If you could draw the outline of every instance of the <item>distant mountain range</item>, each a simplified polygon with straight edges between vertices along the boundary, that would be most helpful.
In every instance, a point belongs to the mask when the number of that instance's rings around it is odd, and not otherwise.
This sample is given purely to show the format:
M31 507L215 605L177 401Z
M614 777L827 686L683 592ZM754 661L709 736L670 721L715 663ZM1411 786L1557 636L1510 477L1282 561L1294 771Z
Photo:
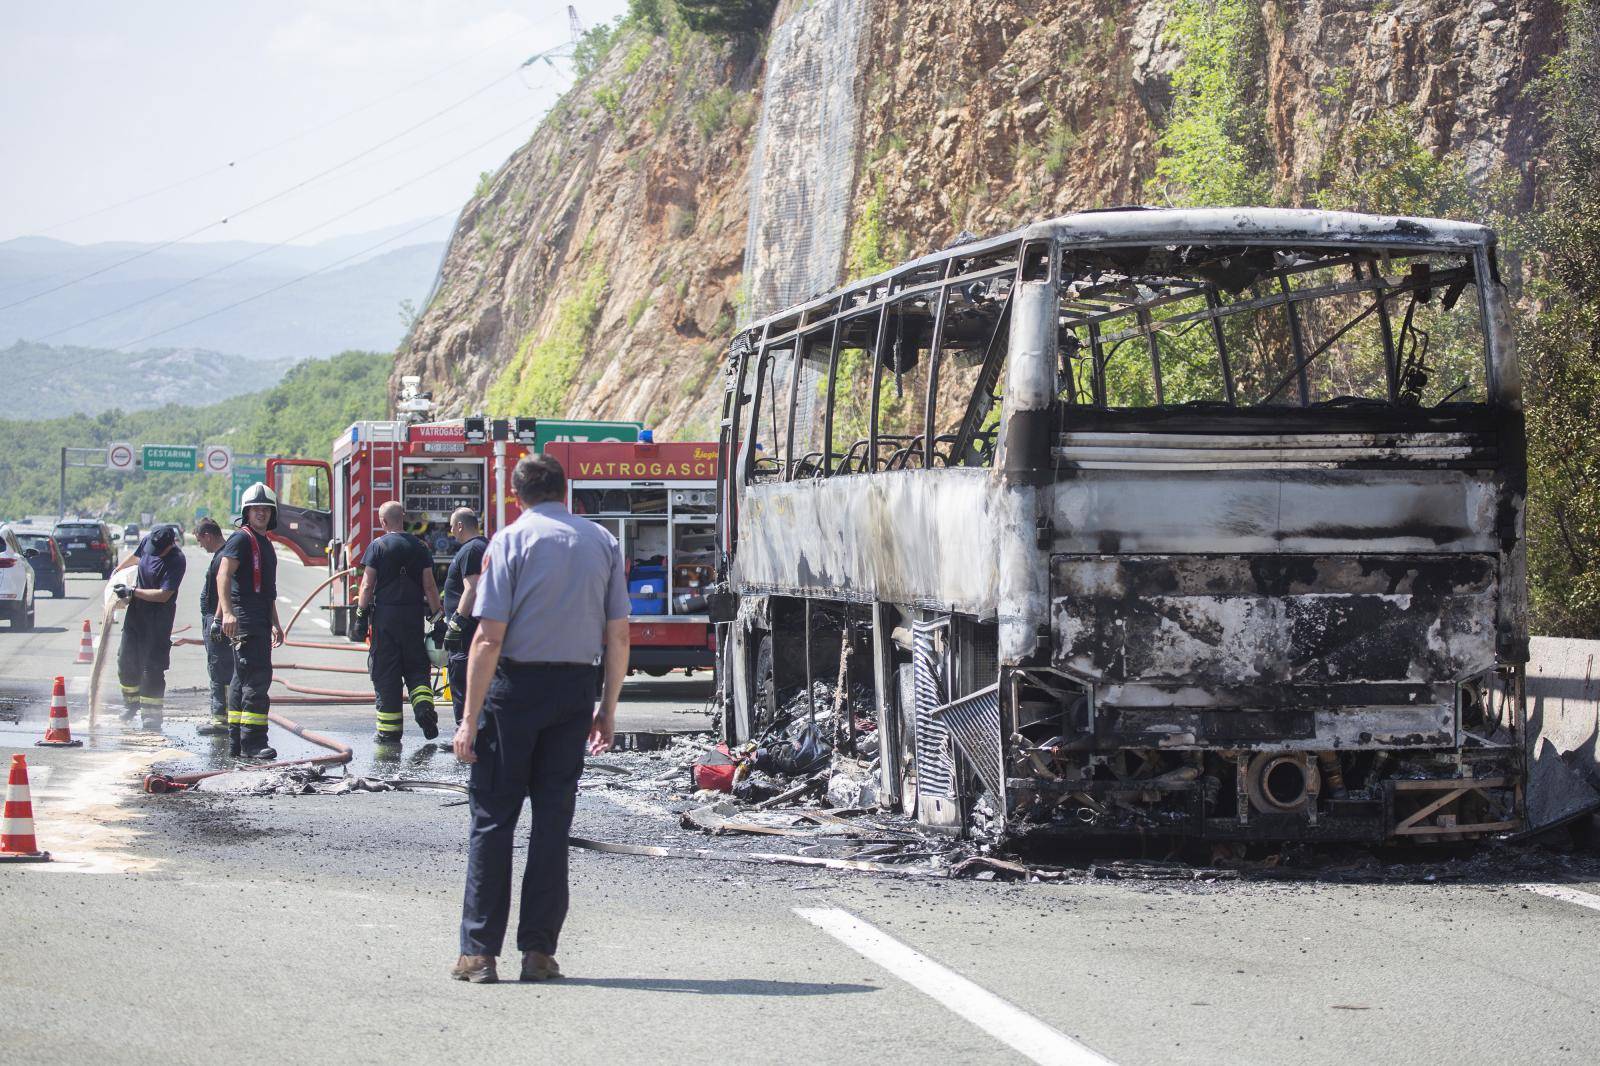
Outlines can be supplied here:
M116 408L128 413L172 404L191 406L210 405L231 397L271 387L281 379L292 360L256 359L193 348L165 348L129 353L73 346L58 347L19 341L0 351L0 367L4 367L7 384L2 417L36 419L80 414L93 415Z
M123 242L81 245L34 236L0 242L0 307L39 293L36 298L0 311L0 346L20 340L101 348L166 346L208 349L274 362L324 356L350 349L391 351L404 336L403 300L421 308L431 288L450 228L443 220L370 253L365 250L410 228L404 225L377 232L339 237L313 245L274 246L237 241L160 245ZM322 268L327 271L255 299L260 294ZM53 287L107 267L105 272L47 293ZM220 272L170 292L166 291L214 270ZM145 300L123 312L117 309Z

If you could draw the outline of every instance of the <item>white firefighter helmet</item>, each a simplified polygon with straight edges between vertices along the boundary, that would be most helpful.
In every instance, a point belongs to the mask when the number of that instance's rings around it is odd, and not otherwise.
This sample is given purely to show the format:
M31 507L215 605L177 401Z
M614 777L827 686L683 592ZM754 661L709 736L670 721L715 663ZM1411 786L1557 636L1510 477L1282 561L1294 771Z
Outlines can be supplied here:
M277 526L277 501L275 493L264 483L256 482L247 488L241 496L239 525L247 524L247 513L249 508L255 506L264 506L272 508L267 525L267 530L275 530Z

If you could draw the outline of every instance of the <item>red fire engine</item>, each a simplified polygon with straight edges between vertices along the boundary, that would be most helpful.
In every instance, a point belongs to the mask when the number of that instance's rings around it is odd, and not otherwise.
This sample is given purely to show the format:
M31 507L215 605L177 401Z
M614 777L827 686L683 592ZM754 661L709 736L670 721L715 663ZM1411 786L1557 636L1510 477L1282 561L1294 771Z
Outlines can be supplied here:
M468 419L445 422L366 421L353 424L334 444L331 460L269 459L267 480L278 494L280 522L274 537L308 565L328 564L331 573L356 564L373 538L379 505L396 498L405 506L407 529L433 549L439 582L457 546L448 533L449 513L461 506L479 513L485 534L491 536L521 514L511 486L511 472L531 447L536 431L533 420L492 421ZM703 596L714 572L716 443L643 442L555 442L544 446L568 471L568 506L616 534L627 562L632 607L630 668L658 676L674 669L711 668L716 641ZM358 585L353 577L335 583L328 609L335 634L347 634Z

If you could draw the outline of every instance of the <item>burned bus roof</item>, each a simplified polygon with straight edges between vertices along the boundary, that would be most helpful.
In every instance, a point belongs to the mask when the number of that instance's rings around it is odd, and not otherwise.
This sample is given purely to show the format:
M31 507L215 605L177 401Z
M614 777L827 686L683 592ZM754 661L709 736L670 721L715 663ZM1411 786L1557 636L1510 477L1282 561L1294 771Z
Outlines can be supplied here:
M1081 244L1160 241L1219 243L1404 245L1417 244L1466 248L1494 243L1493 231L1481 225L1440 219L1375 215L1345 212L1279 208L1211 208L1207 209L1135 209L1082 212L1034 224L1013 235L1025 238L1052 237L1068 244Z
M1129 207L1084 211L1041 221L995 236L952 245L867 278L857 279L755 321L740 332L757 334L768 325L825 306L846 293L881 283L894 276L958 257L978 256L1028 240L1054 239L1064 245L1081 247L1155 243L1197 244L1310 245L1392 248L1409 246L1469 249L1494 246L1495 231L1479 224L1442 219L1291 208L1248 207L1184 209Z

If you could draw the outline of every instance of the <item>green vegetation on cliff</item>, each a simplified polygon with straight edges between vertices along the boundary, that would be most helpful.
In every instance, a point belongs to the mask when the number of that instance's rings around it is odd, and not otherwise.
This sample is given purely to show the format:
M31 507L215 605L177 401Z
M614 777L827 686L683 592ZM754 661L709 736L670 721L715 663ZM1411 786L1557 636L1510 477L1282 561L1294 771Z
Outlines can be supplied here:
M1160 155L1149 190L1154 201L1189 207L1269 202L1271 195L1270 154L1257 79L1265 54L1260 5L1250 0L1180 0L1174 7L1167 31L1183 51L1184 60L1172 76L1173 106L1158 142Z
M311 360L298 364L273 388L201 407L169 406L129 414L115 409L95 416L0 422L0 508L0 518L57 513L61 447L102 447L117 440L141 444L229 444L237 455L272 454L326 458L334 437L353 421L387 417L388 376L393 360L389 354L351 351L326 360ZM162 519L190 520L197 505L208 507L214 515L223 515L229 503L230 479L211 475L121 474L93 468L71 468L66 476L68 509L136 521L140 512L152 512Z
M596 264L590 267L578 292L564 300L556 309L555 322L548 335L539 341L534 333L524 337L514 358L488 390L486 405L488 409L514 416L554 417L565 413L565 398L583 361L599 320L607 289L607 275L603 266Z
M1537 95L1549 138L1534 211L1508 234L1530 267L1518 336L1525 383L1530 470L1528 527L1534 615L1538 631L1600 638L1600 433L1600 237L1600 5L1591 0L1566 0L1567 46L1549 66Z

